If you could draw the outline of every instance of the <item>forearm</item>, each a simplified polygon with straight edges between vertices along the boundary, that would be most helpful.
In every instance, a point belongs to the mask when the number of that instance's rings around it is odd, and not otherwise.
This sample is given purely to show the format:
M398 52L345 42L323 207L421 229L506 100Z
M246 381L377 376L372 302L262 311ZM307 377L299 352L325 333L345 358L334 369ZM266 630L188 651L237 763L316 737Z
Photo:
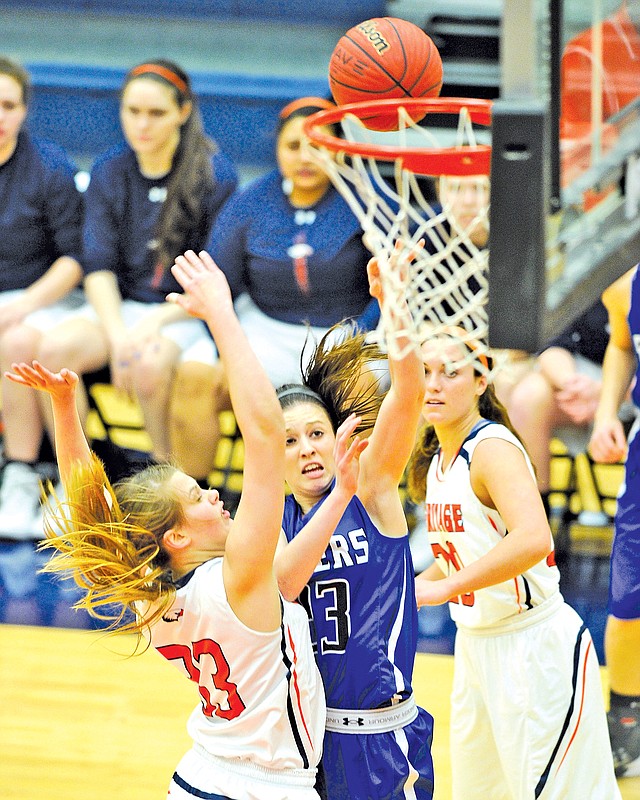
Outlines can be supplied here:
M632 351L621 348L610 342L607 347L603 364L601 397L596 413L596 422L616 418L620 407L626 396L634 374L636 364L634 355Z
M511 580L522 574L548 556L551 550L549 530L536 532L517 528L512 530L492 549L478 560L447 576L446 580L450 598L466 594Z
M29 286L25 293L25 297L33 310L49 305L58 301L79 284L82 277L82 270L80 265L74 258L67 256L62 256L56 260L42 277Z
M88 463L91 458L91 451L87 442L77 410L74 393L63 398L52 397L52 407L54 423L54 430L56 453L61 479L64 485L71 472L72 466L78 462Z
M240 429L245 433L251 425L256 429L271 431L276 423L281 427L282 417L280 406L273 387L248 341L235 313L232 305L213 308L205 319L214 339L225 370L232 407Z
M125 327L121 312L122 300L115 274L109 271L100 271L90 273L85 277L84 286L86 297L93 307L109 339L113 340L116 336L125 334Z
M313 517L295 537L292 541L279 551L274 562L274 568L281 594L288 600L295 600L308 582L323 556L333 533L336 529L352 497L351 493L342 493L334 489Z

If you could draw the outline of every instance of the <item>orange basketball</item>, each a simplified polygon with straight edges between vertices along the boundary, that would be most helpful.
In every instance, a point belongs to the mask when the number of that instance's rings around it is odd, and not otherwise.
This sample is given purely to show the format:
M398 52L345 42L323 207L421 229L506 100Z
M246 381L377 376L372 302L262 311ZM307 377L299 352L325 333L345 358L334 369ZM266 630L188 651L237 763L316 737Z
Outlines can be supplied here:
M340 38L331 56L329 66L329 81L332 94L338 105L368 100L389 99L393 98L438 96L442 87L443 69L440 55L433 41L421 28L405 20L391 17L369 19L353 27ZM392 130L398 127L396 112L362 119L367 127L377 130ZM425 114L412 113L413 121L419 121Z

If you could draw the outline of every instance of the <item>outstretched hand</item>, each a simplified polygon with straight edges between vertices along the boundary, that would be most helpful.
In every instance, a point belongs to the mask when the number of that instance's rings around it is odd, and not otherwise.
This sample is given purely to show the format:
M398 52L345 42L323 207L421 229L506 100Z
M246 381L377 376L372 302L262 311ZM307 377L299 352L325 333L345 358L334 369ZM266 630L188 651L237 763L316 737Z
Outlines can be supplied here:
M61 398L67 396L72 396L75 392L79 379L78 374L64 367L57 373L52 372L38 362L34 360L31 365L24 362L20 363L13 363L10 371L5 372L5 377L15 383L30 388L48 392L53 397Z
M166 297L167 301L180 305L189 315L205 320L211 314L233 305L230 289L225 275L206 251L202 251L198 254L191 250L178 257L171 269L172 274L184 290L184 294L176 293L171 293Z
M336 433L336 439L334 447L334 455L336 474L336 487L353 497L357 490L360 471L359 457L369 444L368 439L361 440L357 435L351 439L356 429L362 420L353 413L340 425Z

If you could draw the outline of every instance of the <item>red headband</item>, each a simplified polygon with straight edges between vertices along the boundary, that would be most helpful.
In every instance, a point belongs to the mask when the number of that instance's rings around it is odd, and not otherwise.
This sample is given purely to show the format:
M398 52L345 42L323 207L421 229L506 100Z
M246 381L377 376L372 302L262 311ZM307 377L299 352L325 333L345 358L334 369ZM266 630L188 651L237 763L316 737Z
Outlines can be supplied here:
M131 78L150 73L158 75L170 83L184 95L189 94L189 88L186 82L178 75L166 67L151 63L147 63L138 66L132 69L129 74Z
M312 107L316 107L320 110L326 110L335 108L335 104L328 100L320 97L310 96L294 100L285 106L279 113L279 118L283 120L287 118L296 111L303 108Z

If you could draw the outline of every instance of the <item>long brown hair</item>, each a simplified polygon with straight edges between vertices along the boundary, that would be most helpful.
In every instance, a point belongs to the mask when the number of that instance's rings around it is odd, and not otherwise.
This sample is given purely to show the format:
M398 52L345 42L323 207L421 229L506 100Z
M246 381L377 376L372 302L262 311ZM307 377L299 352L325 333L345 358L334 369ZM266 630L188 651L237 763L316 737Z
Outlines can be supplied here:
M205 134L202 119L188 74L174 62L164 59L155 59L132 68L127 74L122 88L122 92L131 81L141 77L157 81L171 90L179 107L191 102L192 108L191 113L181 129L179 145L174 155L171 175L167 187L167 195L162 205L155 232L157 262L164 270L168 269L178 255L182 253L190 244L186 239L204 213L204 198L214 185L214 176L211 163L211 155L218 150L216 143Z
M368 340L365 333L359 332L355 324L343 322L333 326L322 338L315 348L307 366L303 371L302 384L287 384L278 388L278 395L282 409L304 402L314 402L325 409L330 419L334 432L353 413L363 419L357 430L362 433L373 427L384 395L381 376L376 374L376 365L386 362L386 356L375 343Z
M101 461L94 455L89 463L75 466L65 488L68 499L62 503L49 501L45 521L45 540L39 547L57 551L42 570L72 578L86 593L74 604L99 619L109 621L109 629L140 634L161 616L171 604L175 595L167 554L162 545L162 537L168 529L184 522L184 512L176 492L168 485L177 468L167 464L154 465L111 486Z
M419 429L415 446L407 467L407 488L409 496L413 502L420 503L425 500L426 492L426 479L429 467L433 458L439 447L439 442L434 428L430 423L426 423ZM507 410L498 398L493 385L489 383L484 392L478 399L478 410L482 418L500 423L510 430L522 444L521 438L511 423ZM478 378L482 373L474 368L474 373ZM487 365L492 368L491 359Z

